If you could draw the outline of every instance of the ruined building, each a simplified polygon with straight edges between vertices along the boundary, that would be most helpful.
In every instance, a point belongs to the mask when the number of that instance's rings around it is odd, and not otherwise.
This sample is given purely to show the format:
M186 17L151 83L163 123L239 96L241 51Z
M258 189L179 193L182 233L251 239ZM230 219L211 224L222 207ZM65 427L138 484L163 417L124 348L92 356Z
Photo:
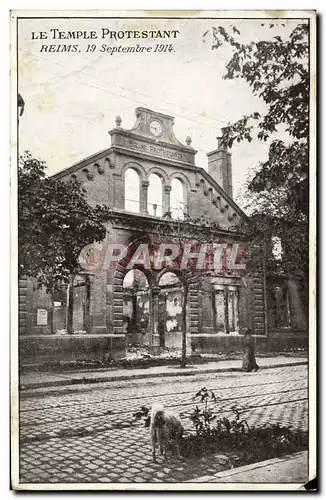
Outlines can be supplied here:
M108 204L112 209L112 216L108 224L108 241L128 245L133 242L148 242L157 224L201 216L218 224L222 238L230 244L242 241L236 231L229 232L230 227L240 227L246 216L233 199L231 154L223 147L219 138L214 150L208 153L208 171L195 165L196 152L187 136L185 145L175 137L173 129L174 117L137 107L135 126L130 130L123 129L120 116L116 118L116 127L109 131L112 146L87 158L58 173L54 177L68 182L78 180L84 186L90 204ZM183 286L177 274L167 270L140 270L128 271L123 260L114 267L97 272L81 270L79 274L72 277L70 285L54 296L37 289L32 279L21 280L19 287L20 319L19 323L21 360L26 363L44 360L92 359L106 357L117 358L123 356L127 344L151 346L154 353L160 346L181 348ZM266 289L266 277L259 275L242 277L235 272L222 272L213 276L205 276L190 284L187 306L187 352L217 352L240 349L242 333L248 327L252 328L257 343L261 348L274 349L301 345L305 343L307 321L300 303L300 294L296 281L285 276L275 281L275 294L269 298Z

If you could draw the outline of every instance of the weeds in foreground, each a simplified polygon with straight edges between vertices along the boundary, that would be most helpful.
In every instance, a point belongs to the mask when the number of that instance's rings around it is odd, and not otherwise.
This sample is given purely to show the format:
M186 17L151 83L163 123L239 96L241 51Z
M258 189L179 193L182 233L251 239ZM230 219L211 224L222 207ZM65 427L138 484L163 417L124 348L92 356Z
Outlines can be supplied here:
M235 416L235 418L231 420L225 417L219 418L208 406L210 401L211 402L217 403L217 398L214 392L205 387L196 393L193 399L198 400L203 404L200 408L197 404L189 417L195 428L197 436L201 436L212 437L212 436L224 434L228 436L233 435L244 434L250 432L250 429L246 420L244 419L240 420L241 413L246 410L239 410L234 405L231 409Z
M249 410L245 408L240 408L235 405L230 408L221 410L219 406L219 397L211 390L204 387L191 398L196 403L189 417L195 429L195 434L186 433L181 442L181 453L184 457L201 456L224 452L238 455L234 462L247 464L307 449L308 445L308 432L297 432L278 424L256 427L250 427L246 419L241 417ZM143 420L146 427L150 426L150 411L146 406L142 406L140 411L133 413L134 421ZM233 417L228 418L220 414L224 412L232 413Z

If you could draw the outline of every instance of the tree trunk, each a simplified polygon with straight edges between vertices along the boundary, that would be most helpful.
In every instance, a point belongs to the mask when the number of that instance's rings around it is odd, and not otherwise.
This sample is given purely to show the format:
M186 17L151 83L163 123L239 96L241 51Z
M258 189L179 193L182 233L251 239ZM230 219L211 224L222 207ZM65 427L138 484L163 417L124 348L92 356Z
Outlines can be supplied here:
M263 248L263 260L262 267L263 289L263 306L264 328L264 333L268 342L269 340L268 316L267 292L266 264L267 254L267 246L266 237L264 237Z
M182 329L182 348L181 363L181 367L186 367L186 363L187 359L186 358L187 328L187 310L188 288L188 284L185 283L184 286L183 302L182 311L182 324L183 322Z
M67 321L67 331L69 334L73 334L73 288L74 280L73 276L70 280L68 291L68 302Z

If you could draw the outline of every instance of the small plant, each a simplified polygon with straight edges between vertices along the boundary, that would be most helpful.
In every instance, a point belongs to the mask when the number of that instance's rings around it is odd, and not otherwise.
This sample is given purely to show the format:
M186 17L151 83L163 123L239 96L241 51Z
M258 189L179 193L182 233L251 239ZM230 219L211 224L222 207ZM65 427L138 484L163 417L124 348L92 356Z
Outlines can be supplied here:
M236 415L235 419L231 421L231 432L238 433L238 432L243 433L249 432L250 430L249 426L246 420L244 419L240 420L241 412L242 414L245 410L239 411L234 405L232 408L232 412ZM228 420L226 419L224 418L224 420Z
M250 432L250 429L246 420L240 418L244 410L241 411L234 406L231 409L235 415L235 419L231 420L225 417L219 418L208 406L210 401L216 403L217 398L214 392L204 387L194 395L193 400L199 400L203 405L203 409L196 405L190 416L190 418L194 425L198 436L202 436L219 438L223 438L226 436L232 436L233 441L239 442L239 436Z
M215 393L211 390L209 390L205 387L203 388L197 392L193 398L194 400L199 398L201 402L204 402L205 406L205 410L207 410L208 402L210 400L216 402L216 398Z
M193 400L199 399L201 403L204 403L204 408L200 408L197 404L190 416L190 418L194 425L198 436L209 436L214 433L213 422L217 417L208 406L209 401L216 402L216 397L214 392L204 387L194 395Z
M308 448L308 433L297 432L279 425L272 425L255 428L249 426L247 420L241 416L248 409L232 406L229 411L233 413L234 417L219 417L216 405L213 409L211 403L217 403L217 398L214 392L204 387L191 399L199 401L189 417L194 425L197 434L185 436L182 443L182 453L184 457L209 455L222 452L236 454L234 462L237 466L264 460L282 455L299 451Z

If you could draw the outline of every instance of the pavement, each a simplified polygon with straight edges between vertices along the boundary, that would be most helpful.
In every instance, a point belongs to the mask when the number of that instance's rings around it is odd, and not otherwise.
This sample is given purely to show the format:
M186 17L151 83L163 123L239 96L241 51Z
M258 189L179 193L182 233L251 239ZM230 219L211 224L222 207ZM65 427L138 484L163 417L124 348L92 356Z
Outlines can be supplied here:
M202 457L190 457L179 460L172 457L165 463L160 456L157 463L152 463L149 431L141 422L133 420L132 414L143 406L150 406L155 402L163 403L165 407L178 412L185 428L185 435L195 432L189 416L195 405L192 396L204 386L214 391L218 399L213 409L222 416L231 417L234 404L242 413L250 426L256 427L277 423L298 431L308 431L307 368L301 357L294 366L295 358L286 358L287 363L280 367L280 358L273 358L274 367L267 368L271 360L260 358L261 370L255 374L236 371L219 370L206 373L207 365L188 369L196 373L180 376L181 370L176 367L170 367L177 373L166 378L158 371L169 367L155 367L153 376L145 379L133 378L112 380L113 372L102 382L94 382L96 377L90 379L94 383L28 388L20 392L20 484L30 484L36 488L45 483L59 489L58 482L70 485L83 483L108 485L153 483L162 484L169 483L204 482L210 484L226 482L261 481L274 482L276 477L286 483L304 483L309 480L305 455L294 457L280 458L262 466L256 464L250 469L231 469L234 463L234 450ZM30 378L31 383L35 384L35 379Z
M303 451L294 454L257 463L251 464L241 467L231 469L208 476L199 477L188 482L205 483L252 483L254 478L254 483L286 483L291 484L295 483L303 485L307 482L308 460L308 451Z
M50 387L70 386L68 385L107 382L113 382L134 379L140 380L146 378L185 376L191 376L205 373L205 374L222 372L241 371L241 360L219 360L205 363L206 364L192 364L184 368L174 365L170 365L141 368L115 369L117 368L90 370L58 372L28 372L20 374L20 390L32 389ZM303 357L294 357L278 356L276 357L257 357L257 361L261 369L282 367L283 366L294 366L307 364L307 358Z

